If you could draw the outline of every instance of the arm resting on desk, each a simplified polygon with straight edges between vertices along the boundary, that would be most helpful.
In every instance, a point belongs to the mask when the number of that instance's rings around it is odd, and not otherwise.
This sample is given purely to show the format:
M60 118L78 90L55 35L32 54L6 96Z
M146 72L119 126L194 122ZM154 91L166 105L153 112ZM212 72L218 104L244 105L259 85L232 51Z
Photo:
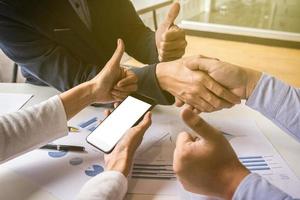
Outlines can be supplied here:
M13 158L20 154L31 150L51 141L66 135L68 133L67 126L67 120L64 108L62 103L59 97L55 96L44 102L40 104L27 109L23 109L17 112L5 115L0 117L0 163Z
M300 141L300 89L295 88L284 83L274 77L264 74L259 81L255 89L247 100L246 105L258 111L275 123L278 126L286 132L292 135L296 140Z

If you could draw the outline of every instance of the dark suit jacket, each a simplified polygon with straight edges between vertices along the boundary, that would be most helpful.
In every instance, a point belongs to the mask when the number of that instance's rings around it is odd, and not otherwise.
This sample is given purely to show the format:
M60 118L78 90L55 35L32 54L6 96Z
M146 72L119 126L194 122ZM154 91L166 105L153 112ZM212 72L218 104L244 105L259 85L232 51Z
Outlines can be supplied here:
M133 6L129 0L88 0L91 15L92 27L91 32L80 19L67 0L0 0L0 47L6 55L21 66L23 70L28 82L36 83L41 81L46 84L53 86L59 90L64 91L90 79L100 72L112 55L116 47L116 40L121 37L124 41L127 53L143 63L153 64L140 69L133 69L139 78L139 87L138 92L156 99L161 104L168 104L173 102L173 97L168 93L161 90L157 82L155 74L155 65L158 61L158 56L155 43L155 33L145 26L136 13Z

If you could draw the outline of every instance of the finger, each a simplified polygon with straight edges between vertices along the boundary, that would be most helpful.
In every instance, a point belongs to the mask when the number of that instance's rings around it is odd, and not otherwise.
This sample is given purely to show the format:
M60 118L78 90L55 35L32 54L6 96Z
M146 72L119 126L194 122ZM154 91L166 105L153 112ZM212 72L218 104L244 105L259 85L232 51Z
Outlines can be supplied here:
M140 144L146 131L149 127L151 124L151 113L149 112L147 113L146 113L142 121L136 126L130 129L129 129L128 133L124 135L122 139L119 143L118 145L128 146L131 152L135 152L135 151Z
M177 97L175 97L175 106L178 107L182 107L184 104L184 102Z
M130 93L136 91L138 87L136 84L131 84L133 85L129 85L122 87L115 86L113 89L114 90L122 92L126 92Z
M129 92L116 90L112 90L111 93L112 95L117 96L125 96L125 97L129 95L131 93Z
M111 111L109 109L105 109L107 110L104 110L104 116L107 117L111 114Z
M194 107L193 112L196 114L200 114L202 111L195 108Z
M136 75L131 75L129 76L128 76L120 80L117 84L118 87L122 87L127 85L134 84L138 82L138 79Z
M190 110L188 109L186 109L181 112L181 116L184 122L199 135L205 139L209 139L213 134L216 134L216 130L208 124L201 118Z
M159 58L160 62L167 62L176 60L182 58L182 56L178 57L163 57L159 56L160 60Z
M191 58L192 57L184 59L183 64L186 67L191 70L200 70L205 72L210 73L216 68L216 66L215 62L219 60L218 59L210 58L202 55L198 55ZM206 60L211 60L210 64L209 62L208 64Z
M187 45L187 42L184 40L178 40L174 41L170 41L166 42L167 41L162 41L160 44L161 49L164 51L170 51L180 49L185 49Z
M185 40L185 31L183 29L179 29L177 30L169 30L164 33L163 34L162 39L163 41L168 42L179 40Z
M164 22L167 27L169 27L174 24L174 22L176 19L180 11L180 4L177 2L175 2L171 7L168 13L166 18L165 18Z
M240 98L235 95L227 89L221 85L209 76L206 76L203 80L202 82L207 89L208 89L218 97L219 97L225 100L230 103L234 104L238 104L241 102Z
M120 62L125 50L125 47L122 39L118 39L117 43L117 47L113 55L109 61L108 62L106 66L113 67L119 67Z
M178 134L176 142L176 148L184 146L186 144L194 141L194 139L191 134L190 134L186 132L182 132Z
M117 85L121 87L125 85L132 84L132 83L136 83L138 82L138 78L135 73L129 70L126 70L125 75L125 77L118 82Z
M178 49L176 50L168 51L160 50L160 55L164 58L179 58L183 56L185 52L185 49Z
M185 102L191 105L195 108L202 111L203 112L212 112L216 110L212 105L204 100L200 97L195 98L189 99Z
M180 98L186 103L193 106L193 107L204 112L212 112L216 110L212 104L211 103L211 102L204 99L204 96L208 96L207 92L211 93L206 87L201 84L196 83L198 84L197 89L192 89L194 90L193 94L187 93L183 94ZM211 94L210 96L212 96Z
M117 92L113 93L113 91L111 94L115 101L123 101L127 96L128 98L129 93L123 93Z
M152 115L150 111L149 111L144 115L143 119L136 127L143 129L143 130L148 129L152 122L151 119Z
M198 92L200 92L202 98L211 105L217 110L221 110L220 109L232 107L235 104L230 103L225 100L221 98L220 98L213 93L205 87L199 87L202 89Z
M126 97L114 96L113 94L112 96L115 101L120 101L120 102L124 100Z
M118 102L115 102L114 104L114 108L117 108L120 104L119 100Z

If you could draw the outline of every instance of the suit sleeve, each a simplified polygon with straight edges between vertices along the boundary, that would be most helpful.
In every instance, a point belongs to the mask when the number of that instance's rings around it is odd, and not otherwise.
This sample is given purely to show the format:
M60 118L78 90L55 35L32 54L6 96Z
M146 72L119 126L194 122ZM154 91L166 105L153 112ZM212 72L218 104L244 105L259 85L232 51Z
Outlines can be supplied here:
M132 70L138 77L138 90L137 92L141 94L149 97L155 100L158 104L167 105L173 104L175 100L173 96L169 93L161 89L156 76L156 64L152 65L151 65L140 68L132 68Z
M69 51L52 40L40 34L36 31L31 29L30 27L0 16L0 47L6 55L20 66L30 72L35 77L48 85L50 85L61 91L65 91L75 86L92 78L100 71L102 66L95 66L85 63Z
M126 48L126 52L131 56L135 58L139 61L146 64L153 64L159 62L158 58L158 54L155 41L155 33L147 27L145 25L136 12L132 4L129 0L121 0L119 4L120 13L119 17L120 27L122 38L124 40Z

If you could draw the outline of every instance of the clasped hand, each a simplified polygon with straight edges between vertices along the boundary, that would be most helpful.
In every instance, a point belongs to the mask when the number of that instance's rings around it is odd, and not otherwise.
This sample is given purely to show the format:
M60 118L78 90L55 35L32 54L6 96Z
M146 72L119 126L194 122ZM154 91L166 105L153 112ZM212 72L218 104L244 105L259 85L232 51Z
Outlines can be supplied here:
M157 76L159 83L163 90L167 91L173 95L176 99L175 105L180 107L185 104L188 104L190 108L197 112L213 112L225 108L229 108L236 104L240 103L241 99L246 99L254 88L255 84L260 76L257 72L249 69L239 67L219 60L214 58L210 58L202 56L193 56L169 62L161 63L157 65Z

